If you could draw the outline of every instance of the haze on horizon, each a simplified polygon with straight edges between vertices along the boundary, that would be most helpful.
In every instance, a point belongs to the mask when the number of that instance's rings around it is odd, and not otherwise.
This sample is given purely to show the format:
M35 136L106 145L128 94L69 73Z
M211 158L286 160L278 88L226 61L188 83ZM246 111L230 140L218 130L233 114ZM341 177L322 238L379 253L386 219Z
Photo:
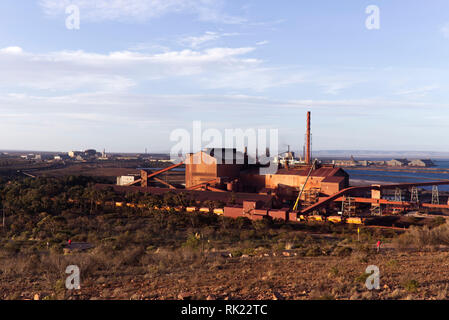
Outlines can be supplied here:
M449 16L449 2L442 0L427 3L416 0L339 2L331 0L308 1L212 0L135 0L121 1L43 0L23 1L3 0L0 5L0 149L63 151L91 148L116 152L167 152L173 143L169 141L170 131L179 128L191 130L193 121L201 120L204 128L215 128L222 131L227 128L279 128L279 150L289 145L295 150L303 150L306 110L312 110L313 150L413 150L435 152L449 150L449 142L446 138L449 119ZM380 8L380 30L368 30L365 25L367 6L375 4ZM80 12L80 30L71 30L66 27L66 7L70 4L78 5Z

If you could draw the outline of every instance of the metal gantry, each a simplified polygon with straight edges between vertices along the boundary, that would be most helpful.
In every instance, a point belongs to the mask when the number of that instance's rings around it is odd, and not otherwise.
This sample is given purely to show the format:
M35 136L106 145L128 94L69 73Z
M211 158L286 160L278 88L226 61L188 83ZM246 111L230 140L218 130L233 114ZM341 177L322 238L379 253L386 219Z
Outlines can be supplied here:
M371 214L374 216L382 216L382 211L381 204L377 205L373 205L371 208Z
M411 203L418 203L419 201L419 196L418 189L415 185L413 188L412 186L411 195Z
M395 201L397 202L401 202L403 201L402 196L402 190L400 188L396 188L395 193Z
M350 197L344 197L342 204L342 215L348 217L355 216L356 214L356 202L354 198Z
M432 188L432 204L434 205L438 205L440 204L439 197L439 190L437 185L434 185Z

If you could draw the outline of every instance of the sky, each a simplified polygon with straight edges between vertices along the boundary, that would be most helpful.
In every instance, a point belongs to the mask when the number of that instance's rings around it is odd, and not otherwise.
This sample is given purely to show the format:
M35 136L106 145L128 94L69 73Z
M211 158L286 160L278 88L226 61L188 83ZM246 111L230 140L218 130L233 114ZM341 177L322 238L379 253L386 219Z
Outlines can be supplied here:
M0 5L0 149L62 151L92 148L117 152L168 152L174 143L169 137L175 129L192 130L193 121L201 121L203 129L278 129L280 150L288 145L295 150L303 150L306 111L312 111L313 149L321 150L449 151L448 127L449 113L449 2L445 0L424 1L420 0L318 0L312 1L270 0L1 0ZM378 28L368 28L373 12L366 9L374 4L378 9ZM79 29L75 22L73 6L79 10Z

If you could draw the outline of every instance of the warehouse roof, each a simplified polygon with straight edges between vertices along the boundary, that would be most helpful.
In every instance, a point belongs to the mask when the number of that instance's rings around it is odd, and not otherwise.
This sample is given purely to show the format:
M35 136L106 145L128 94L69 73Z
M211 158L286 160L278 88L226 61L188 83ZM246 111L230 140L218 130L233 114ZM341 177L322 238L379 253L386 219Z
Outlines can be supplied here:
M316 177L321 177L342 176L347 176L347 174L344 170L340 168L326 167L322 167L312 171L311 176ZM282 175L292 175L307 176L309 173L310 169L308 168L294 169L296 168L288 169L284 168L278 170L277 174Z

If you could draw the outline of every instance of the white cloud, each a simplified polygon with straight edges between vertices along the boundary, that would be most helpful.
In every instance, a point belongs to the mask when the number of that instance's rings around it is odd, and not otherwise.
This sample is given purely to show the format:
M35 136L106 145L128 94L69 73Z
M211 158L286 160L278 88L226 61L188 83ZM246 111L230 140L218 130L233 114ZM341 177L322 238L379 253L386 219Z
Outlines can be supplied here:
M140 81L167 78L174 78L198 75L228 73L234 68L239 70L251 68L260 63L257 59L244 58L243 56L253 51L252 47L236 48L212 48L201 51L188 50L174 51L152 54L146 54L129 51L120 51L107 54L92 53L81 51L62 51L47 53L32 53L24 51L19 47L0 49L0 88L20 87L47 90L82 90L86 91L99 90L111 91L126 90L137 85Z
M224 0L40 0L39 3L47 15L61 15L65 14L65 8L70 5L75 5L79 7L81 19L95 22L102 21L145 21L171 13L180 13L195 14L201 20L232 24L237 24L246 21L244 19L227 15L223 12Z
M444 37L449 38L449 23L447 23L443 26L442 26L440 30Z
M96 53L81 51L61 51L45 53L34 53L15 47L15 49L8 48L0 49L0 90L16 91L20 88L27 89L58 91L90 92L95 91L127 91L132 88L142 86L145 81L152 81L157 82L163 80L179 81L180 85L188 87L196 85L194 89L198 92L213 89L222 89L262 91L269 88L280 87L301 83L314 83L326 88L330 88L335 84L331 79L319 84L321 76L306 77L311 72L301 69L266 67L264 61L248 56L256 51L254 47L227 48L223 47L216 47L199 50L190 49L165 51L158 53L145 53L133 51L118 51L107 53Z
M0 136L7 136L14 132L14 139L5 139L2 143L2 148L11 149L18 148L31 149L68 150L80 145L101 149L105 147L109 150L135 152L149 146L152 151L168 151L171 144L169 137L170 131L177 128L191 129L191 120L202 120L204 127L212 127L221 130L228 128L279 128L281 137L287 135L286 141L295 141L303 132L303 128L297 124L305 115L305 111L311 109L318 120L314 127L317 135L317 144L333 143L337 140L328 139L329 135L337 135L342 146L349 147L354 141L353 130L360 130L359 139L372 146L379 139L377 134L403 134L395 132L394 126L378 126L379 121L398 123L405 128L416 126L415 130L422 132L429 129L418 125L439 127L446 131L447 115L448 105L375 99L317 100L299 100L275 99L264 96L238 95L180 95L172 94L162 95L136 94L121 92L97 93L60 95L52 97L22 94L0 95L0 114L3 120L0 129ZM440 119L424 119L423 115L440 114ZM158 138L153 138L156 131ZM403 116L407 111L407 117Z
M204 43L216 40L220 38L219 34L215 32L206 32L204 35L196 37L195 36L187 37L181 40L181 43L189 45L191 47L196 48Z
M127 50L107 53L99 53L82 51L61 51L42 53L32 53L17 47L8 47L0 50L0 92L28 92L27 90L45 90L47 94L87 93L92 92L147 92L149 88L155 93L159 87L166 92L192 92L196 93L219 92L246 94L257 92L267 93L269 89L280 89L289 96L319 97L325 95L335 96L344 94L352 98L383 96L393 98L400 94L405 98L413 96L421 99L432 90L441 95L448 86L445 70L395 70L352 68L324 68L309 66L293 66L278 67L257 58L257 47L240 47L236 48L214 47L204 49L164 50L154 53L147 53ZM432 87L428 85L429 79L433 79ZM412 92L403 88L417 88Z
M221 33L208 31L203 34L204 35L196 36L190 36L182 38L179 42L180 44L189 46L189 47L193 48L197 48L207 43L215 42L216 41L224 37L236 36L240 34L236 33Z
M0 50L0 54L21 54L23 52L22 48L16 46L14 47L8 47L1 49Z
M396 93L398 95L407 96L411 98L419 98L427 96L430 93L441 88L437 85L427 85L425 86L409 89L405 89L401 90Z

